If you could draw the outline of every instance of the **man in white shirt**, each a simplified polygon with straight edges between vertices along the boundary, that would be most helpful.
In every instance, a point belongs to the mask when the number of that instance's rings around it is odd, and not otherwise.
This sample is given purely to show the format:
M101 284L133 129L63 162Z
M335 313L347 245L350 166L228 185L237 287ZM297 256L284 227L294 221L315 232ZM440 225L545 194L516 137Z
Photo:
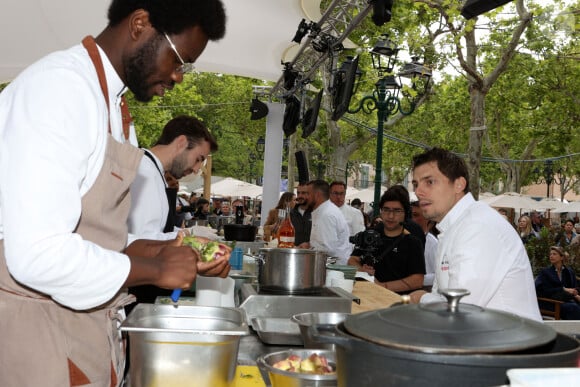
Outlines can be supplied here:
M322 180L315 180L308 183L311 187L311 198L313 206L312 217L312 227L310 237L310 242L303 243L300 247L308 248L311 247L319 251L324 251L330 256L338 257L337 264L345 265L352 252L352 247L349 241L349 229L345 219L340 211L329 199L329 184Z
M179 179L192 173L199 173L209 153L217 150L218 146L213 136L198 119L188 116L178 116L169 121L164 128L161 135L154 146L149 150L145 150L145 155L142 159L135 179L131 186L132 203L128 221L129 232L140 239L154 239L161 240L174 239L176 235L175 219L170 219L168 185L164 177L165 171L169 172L174 178ZM175 206L175 202L170 205Z
M124 356L121 337L115 327L123 318L123 306L131 301L124 288L148 283L167 288L189 288L199 272L206 274L227 264L227 257L210 264L203 263L191 248L174 246L178 241L136 241L127 246L127 215L130 208L129 188L144 154L134 146L136 137L122 96L128 86L138 100L146 102L182 81L194 62L206 47L208 40L219 40L225 33L225 12L221 1L186 2L113 0L108 13L108 25L96 38L88 37L72 48L50 54L26 69L0 93L0 330L3 334L0 355L0 378L3 386L119 386L123 380ZM43 202L35 200L38 185L43 187Z
M462 302L469 303L492 309L501 310L535 320L541 321L536 295L531 267L525 248L514 228L486 203L475 201L469 190L469 177L465 162L455 154L439 148L433 148L413 158L413 184L424 218L437 222L439 244L437 255L437 268L431 294L421 290L411 293L411 301L417 303L441 302L446 299L438 293L438 289L453 288L462 288L470 291L470 295L463 298Z
M129 232L134 238L141 239L167 240L176 238L179 229L175 227L175 212L169 211L171 207L175 208L177 189L169 186L166 180L166 172L173 178L177 180L192 173L198 173L201 169L210 152L216 152L218 147L213 136L198 118L183 115L174 118L167 123L155 145L145 152L145 156L141 160L135 179L131 185L131 208L128 221ZM163 289L153 285L143 285L130 288L130 293L137 297L137 303L154 303L157 296L166 296L171 294L171 290Z
M338 207L347 222L349 229L349 236L353 236L358 233L365 230L364 217L361 211L345 203L346 189L346 183L339 181L330 182L330 201Z

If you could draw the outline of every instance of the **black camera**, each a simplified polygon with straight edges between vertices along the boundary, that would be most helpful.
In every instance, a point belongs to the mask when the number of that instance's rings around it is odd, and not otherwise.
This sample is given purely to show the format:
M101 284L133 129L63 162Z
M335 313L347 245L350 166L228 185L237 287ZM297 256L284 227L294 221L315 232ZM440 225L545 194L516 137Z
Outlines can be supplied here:
M377 253L379 249L381 238L380 233L372 229L368 230L362 231L349 238L349 242L355 245L355 247L363 252L361 256L361 263L369 265L374 267L377 262Z

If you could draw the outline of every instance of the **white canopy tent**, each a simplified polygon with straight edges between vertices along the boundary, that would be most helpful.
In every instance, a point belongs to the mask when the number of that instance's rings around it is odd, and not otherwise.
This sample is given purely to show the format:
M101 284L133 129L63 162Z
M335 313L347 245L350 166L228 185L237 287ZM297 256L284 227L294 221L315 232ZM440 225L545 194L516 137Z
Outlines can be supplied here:
M226 9L227 17L227 27L226 36L218 42L210 42L202 55L196 63L196 68L200 71L223 73L238 75L273 81L278 80L282 74L281 59L287 61L295 56L297 44L291 41L302 18L319 17L320 0L222 0ZM23 69L43 56L53 51L67 48L80 42L85 35L97 35L107 24L106 13L111 0L0 0L0 53L0 82L10 81Z
M238 197L245 196L254 198L262 194L263 188L259 186L229 177L227 177L217 182L211 184L211 188L210 190L212 195L225 196L231 196ZM193 191L197 193L203 193L203 188L200 188Z

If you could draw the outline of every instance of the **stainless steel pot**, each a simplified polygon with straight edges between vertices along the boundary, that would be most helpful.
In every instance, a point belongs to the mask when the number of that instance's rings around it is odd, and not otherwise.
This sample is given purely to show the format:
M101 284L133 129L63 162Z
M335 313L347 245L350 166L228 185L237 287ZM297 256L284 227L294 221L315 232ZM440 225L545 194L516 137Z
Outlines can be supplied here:
M453 292L448 303L405 305L348 316L344 322L331 329L313 326L309 331L314 340L336 344L338 379L338 386L369 385L408 386L488 386L507 384L506 370L515 368L578 367L580 344L575 338L557 333L549 326L508 313L457 302L466 291Z
M316 292L323 288L326 280L326 267L327 253L306 249L270 248L261 248L257 257L258 271L258 282L260 290L283 293L294 294L300 294Z

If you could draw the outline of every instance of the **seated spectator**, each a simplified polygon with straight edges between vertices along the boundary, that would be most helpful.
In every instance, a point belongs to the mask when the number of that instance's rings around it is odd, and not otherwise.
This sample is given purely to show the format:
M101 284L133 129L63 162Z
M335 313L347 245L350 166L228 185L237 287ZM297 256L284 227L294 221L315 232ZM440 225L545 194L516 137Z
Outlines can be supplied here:
M231 208L230 202L226 201L223 201L221 204L220 211L220 215L223 216L228 216L233 215Z
M572 269L563 264L568 255L561 246L551 246L549 258L552 265L546 268L542 269L535 281L536 291L538 296L557 300L565 302L561 306L561 318L564 320L580 320L580 298L576 276ZM543 308L547 309L554 306L548 305L543 305Z
M518 220L518 224L517 229L518 233L524 244L537 237L532 228L531 218L526 215L522 215Z
M574 223L572 219L567 219L564 225L564 230L556 236L555 241L556 245L559 246L565 247L571 244L572 240L578 235L574 231Z
M203 220L207 220L207 216L208 216L210 212L209 205L210 204L208 200L204 198L199 198L196 202L196 210L194 214L195 219Z

